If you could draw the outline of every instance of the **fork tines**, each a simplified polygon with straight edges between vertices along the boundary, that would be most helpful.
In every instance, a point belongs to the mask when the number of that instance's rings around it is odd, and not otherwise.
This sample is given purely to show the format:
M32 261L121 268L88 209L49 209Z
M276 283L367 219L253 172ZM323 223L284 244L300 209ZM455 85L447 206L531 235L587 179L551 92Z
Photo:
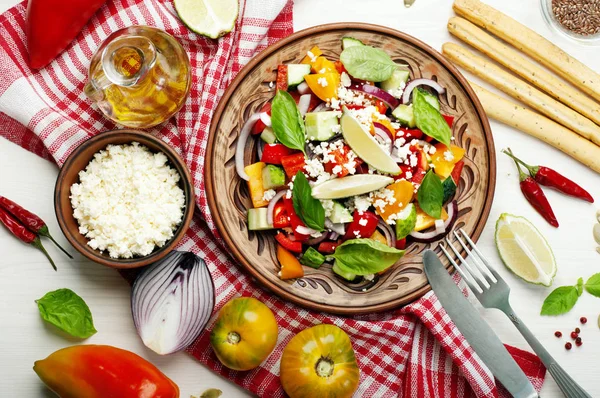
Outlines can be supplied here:
M493 268L472 240L461 227L458 231L453 231L456 240L465 251L467 255L467 260L460 254L460 250L455 248L451 242L449 237L445 237L446 244L455 255L458 261L461 265L457 264L453 257L448 251L441 242L439 246L451 263L475 293L483 293L483 291L489 289L491 285L497 283L500 277Z

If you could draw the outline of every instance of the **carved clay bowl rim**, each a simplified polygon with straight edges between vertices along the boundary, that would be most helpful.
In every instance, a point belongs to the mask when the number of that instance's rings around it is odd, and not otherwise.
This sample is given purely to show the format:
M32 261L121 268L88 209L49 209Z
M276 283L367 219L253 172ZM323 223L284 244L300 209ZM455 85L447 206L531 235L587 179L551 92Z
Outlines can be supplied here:
M266 58L291 43L309 36L315 36L326 32L344 30L359 30L391 36L410 43L419 48L446 68L449 73L458 81L467 94L474 106L483 129L485 136L488 155L488 170L489 182L481 215L471 235L473 241L477 242L487 222L494 196L496 175L496 159L493 138L489 121L481 104L466 78L460 73L458 69L433 48L418 39L397 30L379 25L363 23L334 23L315 26L297 32L267 48L255 57L241 70L225 92L219 103L214 115L209 134L205 164L207 197L210 210L218 230L236 260L264 287L276 294L283 299L312 310L349 316L391 310L409 303L421 297L432 289L429 283L408 295L383 303L361 307L342 307L314 302L295 295L289 291L268 281L241 253L227 231L217 206L212 169L213 155L213 149L217 128L224 110L240 84L249 73ZM452 266L448 264L448 270L452 271Z

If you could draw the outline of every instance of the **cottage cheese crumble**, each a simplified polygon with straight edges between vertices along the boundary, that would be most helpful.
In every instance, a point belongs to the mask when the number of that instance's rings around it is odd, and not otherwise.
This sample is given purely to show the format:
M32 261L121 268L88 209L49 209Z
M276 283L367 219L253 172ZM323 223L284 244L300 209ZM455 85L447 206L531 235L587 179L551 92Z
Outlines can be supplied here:
M94 249L108 252L111 258L129 258L148 255L157 247L161 247L172 237L175 229L182 221L185 202L184 191L177 185L181 175L167 164L168 159L164 153L153 153L146 147L135 142L130 145L111 145L97 153L85 169L79 173L80 183L76 183L71 186L71 201L75 217L79 224L79 232L89 239L88 245Z

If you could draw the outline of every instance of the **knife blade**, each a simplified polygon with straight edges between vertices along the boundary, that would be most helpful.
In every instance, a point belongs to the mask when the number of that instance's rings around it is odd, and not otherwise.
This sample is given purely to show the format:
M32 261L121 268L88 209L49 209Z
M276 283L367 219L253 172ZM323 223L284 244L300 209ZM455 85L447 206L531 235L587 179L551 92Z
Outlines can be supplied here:
M481 317L475 308L465 297L459 288L453 281L448 272L444 267L435 252L428 250L423 255L424 269L430 284L441 304L451 319L470 345L496 378L515 398L534 398L539 396L535 389L494 332L490 327Z

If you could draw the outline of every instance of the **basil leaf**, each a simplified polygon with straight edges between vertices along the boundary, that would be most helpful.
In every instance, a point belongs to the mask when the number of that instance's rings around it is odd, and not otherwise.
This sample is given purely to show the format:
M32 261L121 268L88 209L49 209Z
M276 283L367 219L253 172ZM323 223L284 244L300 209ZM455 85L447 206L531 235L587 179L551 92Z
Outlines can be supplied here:
M293 182L292 198L294 210L307 227L320 231L324 231L325 212L320 200L313 198L311 187L305 175L300 171L298 171Z
M75 337L84 339L89 337L97 332L94 326L91 312L84 300L70 289L63 288L48 293L36 301L42 319L54 325L65 332Z
M444 190L443 185L439 177L430 170L424 178L417 192L417 199L420 207L424 212L437 219L441 218L441 213L444 196Z
M399 250L370 239L351 239L336 248L335 253L331 256L335 258L337 265L342 271L359 275L366 275L378 273L386 269L398 261L404 254L404 250Z
M391 77L394 71L398 67L386 52L380 49L369 46L355 46L344 49L340 55L340 60L351 76L357 79L365 80L373 82L381 82Z
M571 310L577 301L579 297L576 286L562 286L552 291L548 297L544 301L541 311L541 315L558 315L566 313Z
M436 109L427 101L423 90L417 87L412 94L413 98L412 103L416 126L427 135L433 138L449 147L452 133L448 124L442 116L440 112Z
M292 149L296 149L305 153L305 138L306 140L305 126L303 119L298 109L295 101L289 93L279 89L272 102L271 117L272 128L277 140L287 147Z
M600 273L596 273L589 278L585 284L585 290L589 293L597 297L600 297Z
M577 290L578 296L581 296L583 292L583 278L580 277L577 282L576 288Z

